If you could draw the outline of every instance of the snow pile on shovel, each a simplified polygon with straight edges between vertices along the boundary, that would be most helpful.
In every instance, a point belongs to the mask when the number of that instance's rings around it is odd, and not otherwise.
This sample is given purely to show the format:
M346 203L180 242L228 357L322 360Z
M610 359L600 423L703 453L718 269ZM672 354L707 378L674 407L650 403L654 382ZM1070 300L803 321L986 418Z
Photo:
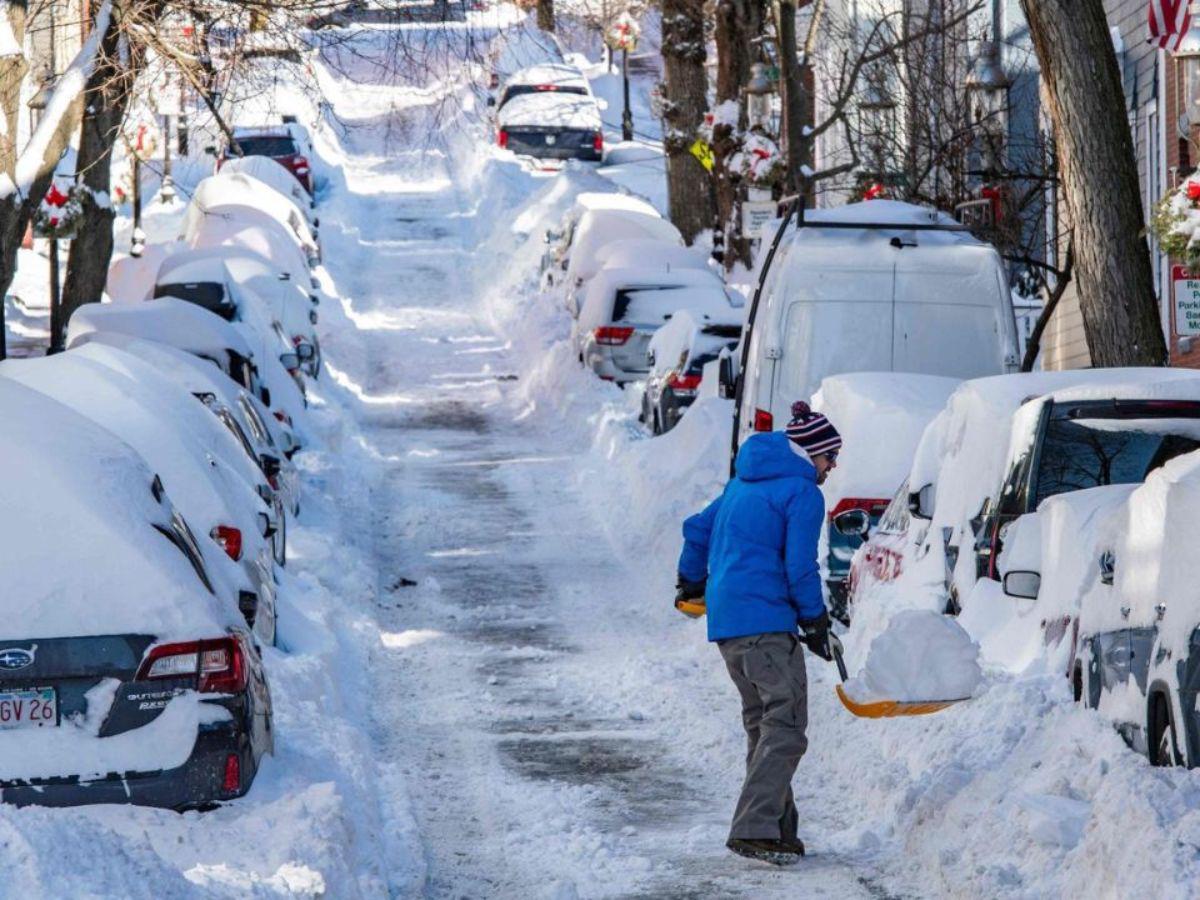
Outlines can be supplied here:
M978 661L979 647L956 621L939 613L926 610L905 610L896 614L883 632L872 640L864 669L845 684L844 690L855 701L864 703L880 700L911 701L953 700L971 696L983 678Z

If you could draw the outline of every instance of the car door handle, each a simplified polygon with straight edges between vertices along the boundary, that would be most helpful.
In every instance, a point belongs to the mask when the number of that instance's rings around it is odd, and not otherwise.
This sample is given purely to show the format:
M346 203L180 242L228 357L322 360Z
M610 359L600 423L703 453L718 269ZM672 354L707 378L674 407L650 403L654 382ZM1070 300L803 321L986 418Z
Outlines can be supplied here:
M1131 607L1127 606L1121 606L1120 609L1121 617L1127 619L1129 616L1131 611Z

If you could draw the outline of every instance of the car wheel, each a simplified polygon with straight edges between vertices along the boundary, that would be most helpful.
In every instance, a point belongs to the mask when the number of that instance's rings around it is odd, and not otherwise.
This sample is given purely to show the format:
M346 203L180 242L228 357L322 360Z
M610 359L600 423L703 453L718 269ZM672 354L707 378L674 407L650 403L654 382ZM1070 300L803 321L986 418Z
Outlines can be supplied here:
M1173 723L1171 721L1170 708L1166 696L1160 692L1156 692L1151 698L1148 711L1148 753L1150 763L1155 766L1174 766L1183 764L1176 745Z

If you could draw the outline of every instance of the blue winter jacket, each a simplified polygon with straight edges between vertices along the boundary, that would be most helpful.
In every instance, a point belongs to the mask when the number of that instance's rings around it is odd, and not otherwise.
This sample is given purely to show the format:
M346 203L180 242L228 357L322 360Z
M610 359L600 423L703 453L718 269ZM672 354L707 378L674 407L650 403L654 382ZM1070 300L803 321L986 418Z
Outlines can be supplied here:
M772 632L796 633L798 621L813 619L825 611L818 565L818 540L824 517L824 499L816 483L816 469L808 458L797 453L783 431L751 435L742 446L736 458L736 476L727 485L722 495L701 512L687 519L683 526L684 546L679 563L679 575L692 582L707 579L706 598L709 641Z

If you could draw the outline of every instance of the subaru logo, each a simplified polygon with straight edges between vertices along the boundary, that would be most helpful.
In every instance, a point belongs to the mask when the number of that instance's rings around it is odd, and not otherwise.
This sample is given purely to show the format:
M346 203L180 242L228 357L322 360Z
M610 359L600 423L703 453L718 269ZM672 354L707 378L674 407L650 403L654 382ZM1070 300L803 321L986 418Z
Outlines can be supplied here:
M10 648L0 651L0 669L9 671L21 669L32 665L34 661L34 651L18 648Z

